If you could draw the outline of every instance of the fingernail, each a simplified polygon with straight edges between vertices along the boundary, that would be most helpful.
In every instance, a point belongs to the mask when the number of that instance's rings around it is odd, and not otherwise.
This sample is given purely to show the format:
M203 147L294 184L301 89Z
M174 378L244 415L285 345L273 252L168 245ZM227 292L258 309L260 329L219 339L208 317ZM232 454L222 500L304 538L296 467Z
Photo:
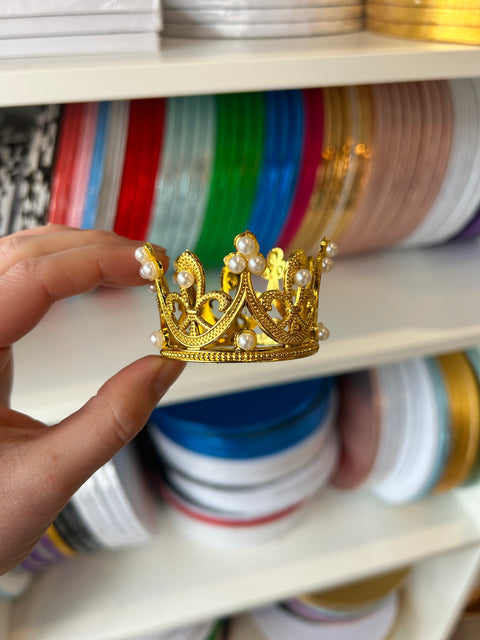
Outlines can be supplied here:
M185 363L172 360L168 360L159 356L158 357L161 363L161 367L153 382L153 388L158 400L162 397L179 376L185 367Z

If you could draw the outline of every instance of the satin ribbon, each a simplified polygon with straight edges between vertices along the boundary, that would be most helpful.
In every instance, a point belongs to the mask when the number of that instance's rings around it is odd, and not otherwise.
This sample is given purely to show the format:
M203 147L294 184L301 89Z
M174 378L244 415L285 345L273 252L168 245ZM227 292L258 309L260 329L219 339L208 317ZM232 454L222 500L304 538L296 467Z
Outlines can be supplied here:
M175 429L203 434L207 430L225 434L242 434L271 429L290 420L304 416L331 394L335 383L332 377L322 378L246 391L174 405L168 405L154 410L150 420L162 429L166 426Z
M94 229L97 212L101 187L103 179L104 165L105 165L107 132L109 125L110 110L111 106L109 102L101 102L99 106L96 135L91 166L89 182L88 184L81 226L84 229Z
M402 24L417 25L432 25L452 27L465 27L480 28L480 8L474 9L465 9L458 6L455 8L435 8L387 6L380 4L368 1L366 8L366 12L367 16L377 20Z
M197 435L191 432L176 430L163 425L161 429L163 433L173 441L187 449L206 455L219 458L242 459L258 458L280 452L293 446L315 431L326 417L329 405L329 398L327 397L309 413L299 420L295 419L271 429L243 435L238 434L229 436L219 434L208 430L203 434Z
M194 519L202 522L219 526L236 528L253 527L269 523L287 516L294 512L302 506L303 502L294 505L275 513L260 517L251 518L238 515L226 515L218 513L202 508L187 500L178 494L169 486L164 482L158 485L159 491L166 502L184 514Z
M455 240L462 240L471 239L479 235L480 235L480 208L476 215L472 220L455 238Z
M480 29L472 27L453 26L443 25L425 25L403 24L384 21L368 17L367 20L367 28L375 32L381 33L402 38L439 41L457 43L476 45L480 44Z
M283 150L286 146L285 141L289 124L284 116L284 102L285 90L276 92L265 92L264 96L265 104L265 136L263 160L258 177L258 184L247 227L251 232L255 234L263 251L264 238L259 238L263 225L264 219L269 219L271 209L275 207L278 197L278 191L277 187L281 170L280 166Z
M164 114L164 99L149 99L145 100L132 100L130 106L130 117L122 179L114 228L115 232L133 239L144 240L149 223L158 165L163 136Z
M446 467L447 461L451 451L451 431L448 416L449 412L448 399L442 375L437 362L434 358L426 358L424 361L428 369L434 387L437 406L437 412L439 423L440 436L436 459L432 473L429 481L425 486L418 498L428 495L438 483L444 472Z
M89 528L85 525L84 521L77 512L76 508L68 502L66 506L57 517L54 522L55 527L60 535L75 552L86 553L99 550L103 548L93 536Z
M130 106L130 101L117 101L110 104L110 113L106 144L104 172L99 198L97 214L95 222L95 228L100 229L112 230L114 226L122 175L127 138Z
M239 152L234 152L238 143L236 126L237 122L237 103L235 96L219 95L216 98L217 126L216 131L215 158L211 177L203 226L194 251L200 258L205 266L216 266L215 254L212 242L216 229L228 215L229 182L232 160Z
M48 529L45 536L61 553L67 557L72 557L76 555L76 550L71 547L64 539L60 534L53 523Z
M165 23L164 28L164 34L169 37L209 39L214 38L240 38L244 39L253 38L307 37L312 36L344 34L363 30L362 5L354 5L354 14L359 17L334 20L326 20L307 22L279 23L256 24L252 23L223 24L219 23L203 24L181 24Z
M449 401L450 421L452 432L452 443L451 450L444 473L436 487L436 492L445 491L451 489L464 482L472 471L479 447L480 425L480 399L478 391L478 385L475 375L464 354L458 353L438 357L437 361L442 372Z
M71 178L73 187L70 204L65 221L68 226L77 228L81 227L83 214L86 198L94 148L96 131L98 119L99 105L97 102L90 102L85 104L82 121L80 127L81 133L78 148L76 149L75 160Z
M61 121L57 153L53 174L49 206L47 217L48 222L59 224L65 224L73 192L75 186L72 180L77 151L82 133L82 120L86 105L82 103L74 103L65 105Z
M212 225L205 260L216 266L222 262L224 256L233 250L232 239L245 230L255 195L258 173L263 154L265 113L263 93L246 93L229 96L219 96L231 114L233 132L227 178L223 195L223 207L220 214Z
M284 142L285 146L282 151L279 167L280 171L277 189L277 195L275 207L271 207L270 216L263 216L263 223L258 238L260 246L265 252L277 245L277 239L286 221L296 185L301 161L304 132L304 116L302 95L300 91L293 90L285 93L285 120L283 125L285 130Z
M287 219L277 244L284 249L289 246L301 223L313 190L317 173L322 159L323 129L323 101L321 89L307 89L302 91L305 115L304 120L305 124L303 138L302 163L299 172L299 176L294 195L288 214Z
M473 348L466 351L465 354L469 365L472 369L476 378L477 384L477 393L480 394L480 353L478 349ZM473 466L464 484L469 485L477 482L480 478L480 447L479 445Z

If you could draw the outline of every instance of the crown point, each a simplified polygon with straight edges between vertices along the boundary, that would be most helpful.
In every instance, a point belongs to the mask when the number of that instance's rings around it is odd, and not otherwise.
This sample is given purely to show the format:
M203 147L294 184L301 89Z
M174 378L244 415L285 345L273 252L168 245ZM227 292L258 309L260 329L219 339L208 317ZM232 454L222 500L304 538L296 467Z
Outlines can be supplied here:
M258 254L249 258L248 263L248 268L250 272L256 275L261 275L265 271L266 265L266 260L262 255Z
M195 281L195 277L191 272L185 270L179 271L176 276L176 280L178 284L181 288L189 288L193 285Z
M255 238L245 234L237 237L235 241L235 246L238 252L244 256L249 257L254 255L259 252L259 247L258 243Z
M311 272L307 268L302 268L295 273L294 280L298 287L304 287L311 283L312 276Z
M153 345L159 348L163 347L163 335L161 331L154 331L150 336L150 340Z
M152 293L157 293L157 289L156 284L152 282L153 283L149 283L148 288Z
M330 335L328 328L323 325L319 327L318 332L318 336L319 340L324 341L328 339Z
M145 262L140 268L139 272L142 278L149 280L154 280L160 276L159 269L156 263L152 261Z
M337 244L333 242L329 242L327 245L326 250L325 252L327 257L331 258L335 257L338 253L338 246Z
M322 259L322 271L326 273L330 272L334 267L334 261L330 258L326 257Z
M143 265L144 264L150 260L150 257L147 251L144 246L139 246L135 251L134 253L135 259Z
M236 339L237 345L239 348L245 351L249 351L255 348L257 341L256 335L253 331L249 330L245 330L237 335Z
M233 254L229 258L227 262L227 266L230 272L234 274L241 274L245 270L246 266L246 262L245 258L240 255Z

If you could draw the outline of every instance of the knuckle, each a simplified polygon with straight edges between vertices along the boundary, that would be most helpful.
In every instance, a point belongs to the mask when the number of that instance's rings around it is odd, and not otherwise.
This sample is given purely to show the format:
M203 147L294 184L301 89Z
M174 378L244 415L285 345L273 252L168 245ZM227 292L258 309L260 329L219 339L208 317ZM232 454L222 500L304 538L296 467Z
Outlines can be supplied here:
M101 244L112 242L110 241L117 236L113 232L105 230L93 230L92 240L96 243Z
M10 258L20 252L21 246L25 240L20 236L14 234L5 237L0 240L0 258L3 259Z
M115 407L111 406L111 433L116 445L122 447L128 443L134 436L138 430L139 418L135 413L125 407Z

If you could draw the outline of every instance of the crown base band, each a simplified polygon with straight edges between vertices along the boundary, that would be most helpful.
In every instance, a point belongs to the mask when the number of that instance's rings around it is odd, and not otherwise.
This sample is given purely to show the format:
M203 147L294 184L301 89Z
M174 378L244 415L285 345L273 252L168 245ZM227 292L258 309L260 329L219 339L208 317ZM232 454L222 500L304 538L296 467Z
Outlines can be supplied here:
M284 347L276 349L271 348L267 349L247 351L194 351L162 349L160 354L164 357L170 359L190 362L194 361L201 362L254 362L281 361L306 357L312 355L318 351L319 347L318 343L303 345L296 347Z

